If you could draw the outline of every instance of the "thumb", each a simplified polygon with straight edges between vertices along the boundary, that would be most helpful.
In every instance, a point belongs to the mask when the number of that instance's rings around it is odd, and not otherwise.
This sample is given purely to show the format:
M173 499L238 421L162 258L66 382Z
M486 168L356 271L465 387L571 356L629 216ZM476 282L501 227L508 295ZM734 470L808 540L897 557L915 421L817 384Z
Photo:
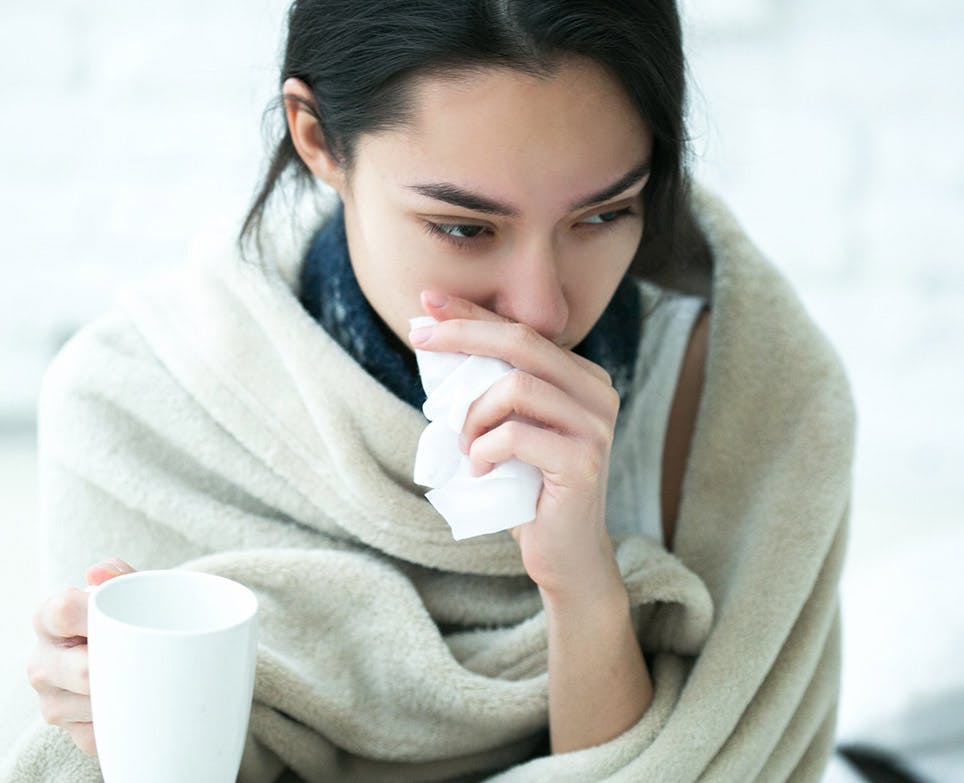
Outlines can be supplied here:
M117 558L113 558L94 565L88 568L85 575L86 581L88 585L95 586L107 581L115 577L123 574L132 573L136 570L124 561Z

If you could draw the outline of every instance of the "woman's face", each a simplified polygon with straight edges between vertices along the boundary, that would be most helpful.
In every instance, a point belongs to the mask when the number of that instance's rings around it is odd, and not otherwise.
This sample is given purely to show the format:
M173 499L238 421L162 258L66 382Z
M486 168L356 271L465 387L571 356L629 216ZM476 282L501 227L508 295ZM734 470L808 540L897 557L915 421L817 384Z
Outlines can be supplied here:
M458 80L430 76L416 83L413 128L361 136L351 180L341 189L350 255L359 285L376 312L407 346L408 318L422 314L420 291L431 288L462 297L515 321L525 323L561 347L572 348L581 341L601 315L634 256L643 232L642 198L652 147L651 134L615 80L590 60L580 60L562 66L554 78L542 80L509 69L492 69Z

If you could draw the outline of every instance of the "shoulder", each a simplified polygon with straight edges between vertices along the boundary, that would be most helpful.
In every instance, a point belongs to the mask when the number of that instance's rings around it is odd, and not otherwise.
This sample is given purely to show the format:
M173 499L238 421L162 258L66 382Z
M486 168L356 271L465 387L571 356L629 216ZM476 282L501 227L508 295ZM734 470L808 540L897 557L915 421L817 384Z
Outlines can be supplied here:
M107 312L78 329L59 349L46 369L42 384L42 393L51 394L84 386L87 382L101 378L101 371L108 368L114 370L108 374L115 378L121 368L117 363L134 362L141 366L151 353L132 322L122 311L116 309Z
M681 365L680 382L677 388L676 399L689 399L694 397L698 400L701 389L708 348L710 319L710 305L705 305L695 320ZM683 382L687 380L691 382L688 386Z
M175 386L168 371L151 351L139 332L126 314L115 308L83 326L61 346L46 368L40 387L37 404L38 435L44 446L62 437L85 433L99 443L109 429L132 416L132 400L147 406L164 395L170 396Z
M702 309L695 321L680 366L680 370L667 424L664 446L661 488L662 528L667 549L672 543L681 496L682 485L697 414L702 395L709 338L710 311L708 306Z

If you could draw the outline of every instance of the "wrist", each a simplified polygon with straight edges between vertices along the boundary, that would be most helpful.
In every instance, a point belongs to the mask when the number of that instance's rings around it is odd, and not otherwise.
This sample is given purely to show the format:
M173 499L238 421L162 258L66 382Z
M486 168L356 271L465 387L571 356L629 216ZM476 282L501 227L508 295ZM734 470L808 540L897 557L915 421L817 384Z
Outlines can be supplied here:
M550 590L540 587L540 593L547 616L552 620L566 620L570 618L582 622L591 617L594 624L611 620L620 621L629 615L629 600L627 592L618 569L597 580L569 585L563 590Z
M581 558L569 562L558 578L547 584L540 584L540 593L546 610L558 613L573 613L596 612L609 608L615 611L622 610L624 603L628 611L628 598L616 558L613 546L608 534L603 534L595 544L586 547Z

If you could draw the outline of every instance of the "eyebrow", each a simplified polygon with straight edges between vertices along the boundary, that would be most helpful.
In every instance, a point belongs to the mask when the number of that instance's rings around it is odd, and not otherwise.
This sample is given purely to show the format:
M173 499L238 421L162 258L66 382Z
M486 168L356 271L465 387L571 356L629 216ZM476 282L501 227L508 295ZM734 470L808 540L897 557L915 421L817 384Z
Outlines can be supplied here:
M465 189L451 183L424 183L404 186L407 188L428 197L470 210L506 217L517 217L520 211L514 206ZM651 172L651 159L647 159L634 167L615 182L599 191L577 201L569 206L569 211L575 211L610 199L636 184Z

